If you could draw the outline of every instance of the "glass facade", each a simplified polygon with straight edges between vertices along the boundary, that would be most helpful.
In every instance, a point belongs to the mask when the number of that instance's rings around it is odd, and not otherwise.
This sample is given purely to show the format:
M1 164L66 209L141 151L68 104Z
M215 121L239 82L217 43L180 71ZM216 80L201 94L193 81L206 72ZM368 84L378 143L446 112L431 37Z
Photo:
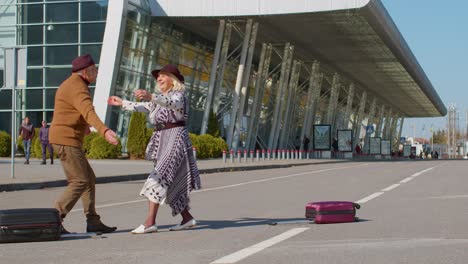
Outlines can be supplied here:
M137 89L144 89L155 92L154 88L156 83L150 72L154 69L162 67L167 64L176 64L184 76L187 96L190 101L190 119L188 123L189 132L200 133L208 85L215 43L206 40L193 33L185 31L159 18L151 17L148 7L130 2L129 4L121 58L117 76L117 80L112 93L125 99L133 100L133 92ZM113 107L110 118L110 128L116 130L125 147L127 131L131 113ZM225 73L225 84L218 95L218 104L217 109L223 108L225 102L230 100L230 91L227 87L234 87L234 83L237 72L237 68L234 63L229 63Z
M5 21L4 16L0 16L0 33L7 31L10 34L0 34L0 46L22 46L27 47L27 87L18 91L17 111L21 114L17 117L18 124L24 116L29 116L35 127L39 127L43 118L49 122L52 121L55 91L58 87L71 73L71 60L79 55L90 53L96 62L99 62L108 7L108 0L63 0L59 1L47 0L23 0L13 4L3 4L2 8L11 13L13 18ZM11 91L0 91L0 130L11 131ZM3 54L0 50L0 66L3 67ZM3 69L0 67L1 74L1 83L3 83Z
M99 62L107 14L108 1L96 1L84 0L76 1L28 0L7 6L18 18L9 24L2 24L1 29L10 29L13 35L13 42L10 46L18 45L27 46L27 88L18 91L17 109L20 113L17 118L18 124L23 116L28 115L36 127L44 119L50 122L53 116L54 98L57 87L71 74L71 59L81 54L90 53L96 62ZM156 83L150 72L167 64L176 64L185 78L186 94L190 102L190 118L188 122L189 131L198 134L201 130L215 45L214 40L207 40L172 23L167 19L152 16L147 0L130 0L128 5L119 67L113 70L117 80L112 86L110 93L132 101L135 89L145 89L153 92ZM233 54L226 63L222 81L217 80L212 109L216 113L221 131L221 136L225 137L230 124L233 95L237 74L239 54ZM265 147L268 143L278 91L279 70L268 76L258 122L258 137L261 147ZM249 131L248 127L255 90L256 75L255 71L258 67L253 65L248 91L249 95L239 127L235 129L235 143L244 148ZM113 107L108 118L108 126L117 132L125 152L128 127L131 113ZM0 96L0 130L9 131L11 120L11 91L1 91ZM301 123L305 103L304 86L294 94L295 111L289 119L294 123ZM287 137L294 139L297 135L298 127L292 125ZM0 37L0 44L6 43L5 37ZM93 85L90 90L94 92Z

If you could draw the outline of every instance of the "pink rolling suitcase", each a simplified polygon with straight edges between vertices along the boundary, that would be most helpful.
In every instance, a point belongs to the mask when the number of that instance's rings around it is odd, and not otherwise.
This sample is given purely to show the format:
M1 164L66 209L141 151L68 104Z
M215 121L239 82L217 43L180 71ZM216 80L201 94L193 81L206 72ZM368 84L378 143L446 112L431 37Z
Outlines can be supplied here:
M353 222L359 220L356 216L356 209L360 209L360 205L352 202L346 201L325 201L321 202L312 202L307 204L305 208L306 212L304 213L306 218L313 221L318 224L339 223Z

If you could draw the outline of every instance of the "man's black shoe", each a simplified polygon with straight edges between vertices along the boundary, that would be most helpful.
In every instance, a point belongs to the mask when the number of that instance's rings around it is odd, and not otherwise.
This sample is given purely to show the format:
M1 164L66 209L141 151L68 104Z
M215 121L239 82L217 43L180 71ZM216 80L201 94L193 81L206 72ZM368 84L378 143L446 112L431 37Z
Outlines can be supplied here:
M47 163L44 161L43 161L39 164L44 165Z
M118 227L111 227L107 226L104 224L102 223L100 223L96 225L88 224L87 225L87 232L94 232L109 233L113 232L118 229L116 228Z

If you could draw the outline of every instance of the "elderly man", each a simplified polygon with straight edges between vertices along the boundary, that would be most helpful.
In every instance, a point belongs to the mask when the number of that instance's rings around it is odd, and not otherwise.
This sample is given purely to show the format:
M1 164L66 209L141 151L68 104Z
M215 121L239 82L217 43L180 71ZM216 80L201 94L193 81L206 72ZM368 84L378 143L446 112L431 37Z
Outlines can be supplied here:
M72 62L72 75L61 84L56 93L55 100L54 117L49 132L49 141L53 146L59 157L68 181L68 186L61 196L56 202L55 206L63 219L70 212L77 201L81 198L83 203L84 213L87 219L87 232L96 232L109 233L114 231L118 228L104 225L96 211L95 206L95 175L85 156L82 147L84 135L89 132L89 126L94 127L110 144L117 145L118 143L115 132L106 127L96 114L93 105L88 85L95 82L97 77L97 70L91 55L87 54L75 58ZM69 233L63 227L62 233Z

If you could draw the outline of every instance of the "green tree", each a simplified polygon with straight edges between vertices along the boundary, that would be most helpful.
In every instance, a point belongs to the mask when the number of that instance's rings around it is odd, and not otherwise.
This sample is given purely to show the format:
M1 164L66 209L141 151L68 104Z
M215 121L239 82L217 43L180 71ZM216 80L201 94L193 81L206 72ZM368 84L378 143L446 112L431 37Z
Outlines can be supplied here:
M129 155L131 159L141 159L145 157L145 152L148 138L148 134L146 126L146 118L145 113L133 112L131 116L130 122L128 130L127 150Z
M11 137L8 133L4 131L0 131L0 157L6 157L10 156L11 152Z
M93 137L91 141L91 145L88 156L87 157L94 159L117 159L121 152L121 146L120 139L118 145L113 145L108 143L105 138L99 135L94 137Z
M216 114L212 111L211 110L209 117L208 123L207 134L209 134L213 136L214 137L219 137L220 135L219 123Z
M445 130L441 130L439 129L433 133L433 143L436 144L446 144L447 142L447 132Z

